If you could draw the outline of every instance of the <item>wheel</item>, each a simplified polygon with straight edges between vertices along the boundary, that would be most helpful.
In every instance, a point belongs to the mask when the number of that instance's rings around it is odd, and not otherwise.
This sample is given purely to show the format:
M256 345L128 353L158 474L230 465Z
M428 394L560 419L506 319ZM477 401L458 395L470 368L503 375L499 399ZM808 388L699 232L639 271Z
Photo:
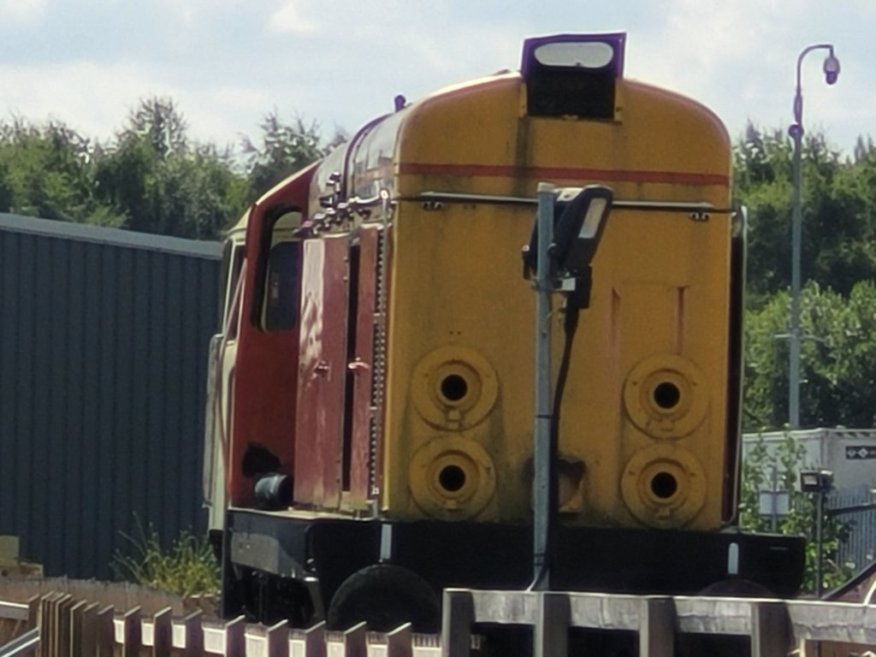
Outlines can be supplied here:
M440 626L440 601L436 593L424 579L412 571L402 567L388 564L374 564L358 571L344 581L332 598L327 615L327 624L330 629L345 630L361 622L366 622L370 630L384 632L390 631L405 623L410 622L415 632L436 633Z

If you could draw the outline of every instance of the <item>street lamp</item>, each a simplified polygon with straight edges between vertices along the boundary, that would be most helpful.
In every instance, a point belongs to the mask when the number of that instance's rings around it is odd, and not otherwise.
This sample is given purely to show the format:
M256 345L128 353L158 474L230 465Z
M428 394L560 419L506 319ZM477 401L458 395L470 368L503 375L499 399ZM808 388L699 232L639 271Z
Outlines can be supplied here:
M823 535L824 501L826 494L833 488L833 472L828 470L801 470L800 475L801 492L816 494L816 529L815 592L817 598L821 598L823 590L822 572L823 564Z
M788 130L794 144L792 179L792 269L791 294L791 322L789 334L790 347L789 378L789 425L792 430L800 427L800 365L801 339L800 314L802 217L801 202L801 154L803 131L802 122L803 102L801 90L801 66L805 55L814 50L826 49L829 53L822 65L827 85L833 85L837 80L840 70L840 64L834 53L834 46L830 44L819 44L806 47L798 56L796 70L796 91L793 108L794 114L794 122Z
M567 349L564 353L556 388L552 393L551 378L551 295L560 291L566 296L564 329L566 333L566 344L570 345L575 331L579 310L589 307L592 276L591 263L600 242L611 208L613 193L610 188L594 185L582 189L574 188L557 189L550 183L539 183L536 221L529 245L522 251L526 277L535 274L536 305L535 392L533 506L533 581L531 587L536 590L550 590L558 496L556 469L558 458L558 409L561 402L570 353Z

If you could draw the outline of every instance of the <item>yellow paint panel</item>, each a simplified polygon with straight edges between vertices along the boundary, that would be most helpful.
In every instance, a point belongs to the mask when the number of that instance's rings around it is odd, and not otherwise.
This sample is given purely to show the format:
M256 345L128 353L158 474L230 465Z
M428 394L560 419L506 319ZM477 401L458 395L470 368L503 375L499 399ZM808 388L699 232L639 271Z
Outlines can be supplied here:
M615 209L594 263L593 305L581 315L559 429L567 523L608 525L713 528L720 525L728 386L730 216L716 211L704 222L685 213ZM461 465L448 471L446 498L459 497L478 467L489 469L491 490L478 497L477 520L526 522L531 516L535 294L522 276L520 251L532 231L535 207L479 203L448 203L436 208L411 200L400 202L395 213L390 314L390 344L382 506L390 517L413 519L425 517L455 518L452 505L417 502L411 491L427 490L409 466L416 457L417 472L439 472L419 454ZM614 187L616 200L706 202L725 209L729 202L730 150L726 133L712 113L680 97L637 84L624 82L622 122L521 117L522 88L516 76L505 76L430 99L412 110L401 129L397 151L398 191L408 199L426 191L533 197L539 180L578 186L598 181ZM651 425L631 416L624 400L634 371L643 375L644 405L656 417ZM478 371L494 372L496 394L484 416L468 422L465 409L483 407ZM554 369L558 368L562 344L561 313L554 313ZM474 458L439 448L443 445L470 445ZM438 358L445 348L457 348L458 357ZM418 392L424 378L430 381L427 393ZM435 402L434 413L422 405Z

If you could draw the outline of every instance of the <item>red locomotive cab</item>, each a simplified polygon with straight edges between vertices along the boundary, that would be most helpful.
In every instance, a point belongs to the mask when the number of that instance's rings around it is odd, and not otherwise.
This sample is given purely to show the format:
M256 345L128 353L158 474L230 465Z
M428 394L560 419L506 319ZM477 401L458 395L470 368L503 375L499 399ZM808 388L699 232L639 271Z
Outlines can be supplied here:
M226 473L228 502L231 506L248 507L256 506L275 507L288 503L294 469L295 448L294 443L295 409L298 381L300 315L299 310L302 242L298 231L306 214L309 188L316 164L302 171L292 180L270 191L251 208L247 224L245 262L239 308L236 362L230 384L232 390Z
M363 511L377 495L379 389L373 381L382 372L375 364L375 344L380 344L379 291L388 285L379 273L388 256L377 194L365 198L349 193L345 172L371 126L364 127L350 142L271 191L252 208L247 224L246 259L240 303L240 322L233 384L230 457L227 476L230 507L270 510L299 509Z

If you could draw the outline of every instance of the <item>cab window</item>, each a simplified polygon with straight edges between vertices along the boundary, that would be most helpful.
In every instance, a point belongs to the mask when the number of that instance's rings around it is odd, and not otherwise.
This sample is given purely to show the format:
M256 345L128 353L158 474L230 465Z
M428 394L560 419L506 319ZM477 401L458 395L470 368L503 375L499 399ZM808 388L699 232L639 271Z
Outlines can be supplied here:
M274 222L271 231L270 244L265 271L264 290L261 319L262 327L265 331L282 331L294 328L298 319L299 302L300 240L294 237L294 230L300 226L302 219L301 212L291 211L283 214Z

